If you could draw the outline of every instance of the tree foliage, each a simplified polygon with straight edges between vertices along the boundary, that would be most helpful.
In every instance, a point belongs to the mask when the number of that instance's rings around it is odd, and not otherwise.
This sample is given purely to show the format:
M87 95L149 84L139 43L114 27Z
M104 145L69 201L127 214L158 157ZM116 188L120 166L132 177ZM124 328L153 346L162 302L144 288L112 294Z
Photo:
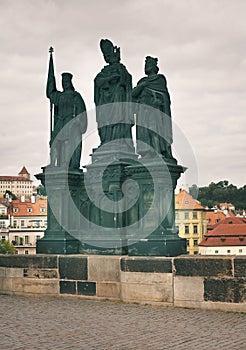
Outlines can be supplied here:
M16 250L16 249L13 244L8 241L9 240L2 239L0 242L0 254L14 254Z
M11 192L12 191L6 190L4 196L4 198L8 198L7 197L14 199L12 200L15 200L17 199L16 195Z
M47 196L45 187L43 185L39 185L37 188L37 191L38 195L43 196Z
M192 185L189 189L189 193L195 198L199 200L203 206L214 207L212 206L217 205L220 203L232 203L237 210L241 210L246 209L246 185L240 188L232 184L230 184L228 180L224 180L217 183L212 182L207 186L198 188L196 185Z

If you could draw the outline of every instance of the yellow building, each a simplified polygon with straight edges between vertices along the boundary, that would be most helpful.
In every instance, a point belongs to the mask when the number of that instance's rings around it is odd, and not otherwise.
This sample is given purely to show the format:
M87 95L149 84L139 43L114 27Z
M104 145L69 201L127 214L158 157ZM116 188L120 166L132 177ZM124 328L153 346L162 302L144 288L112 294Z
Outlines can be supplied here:
M175 197L175 209L176 219L175 217L176 226L179 231L179 236L187 239L187 252L191 255L198 254L199 250L198 245L202 240L204 235L207 231L206 209L202 206L200 202L196 200L188 193L185 190L181 189L179 193Z

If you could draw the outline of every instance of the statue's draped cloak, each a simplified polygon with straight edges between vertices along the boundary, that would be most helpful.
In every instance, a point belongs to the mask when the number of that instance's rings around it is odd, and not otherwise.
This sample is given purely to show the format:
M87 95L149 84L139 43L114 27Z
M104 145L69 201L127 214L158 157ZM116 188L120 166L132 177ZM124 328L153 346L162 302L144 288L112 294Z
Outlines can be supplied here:
M52 135L52 141L59 133L58 140L63 141L71 137L70 131L70 127L64 128L63 127L74 118L85 111L86 109L84 102L81 96L78 92L74 91L66 91L62 92L58 91L53 91L50 95L50 100L53 105L54 103L54 127ZM86 113L84 118L80 119L77 126L80 130L81 134L85 132L87 126ZM70 125L74 129L75 127L74 122Z
M102 143L123 137L124 138L131 138L130 126L134 124L133 113L130 104L126 103L132 100L131 94L132 90L132 78L131 76L123 64L119 63L114 63L104 67L96 77L94 83L94 100L97 108L96 111L96 118ZM109 79L115 74L119 75L120 79Z
M141 78L137 85L138 86L144 83L146 84L138 97L134 99L134 102L140 103L139 107L136 111L137 117L137 138L142 141L145 142L145 141L159 153L165 155L170 154L170 146L172 143L172 126L170 104L170 96L168 91L165 77L161 74L156 74ZM140 147L142 151L147 151L147 148L142 143ZM149 108L149 106L155 108L155 111ZM152 131L156 132L155 136Z

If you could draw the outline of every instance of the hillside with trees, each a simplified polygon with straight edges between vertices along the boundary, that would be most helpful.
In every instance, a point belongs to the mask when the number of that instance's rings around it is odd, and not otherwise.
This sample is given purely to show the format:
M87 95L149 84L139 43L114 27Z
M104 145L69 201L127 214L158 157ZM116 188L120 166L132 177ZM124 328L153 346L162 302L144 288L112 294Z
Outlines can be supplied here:
M226 179L217 183L211 182L208 186L202 187L197 187L196 185L192 185L189 189L189 193L195 198L199 200L203 206L207 206L211 209L214 205L218 205L220 203L231 203L235 206L236 210L241 210L246 209L246 184L242 187L238 188L234 185L229 183Z

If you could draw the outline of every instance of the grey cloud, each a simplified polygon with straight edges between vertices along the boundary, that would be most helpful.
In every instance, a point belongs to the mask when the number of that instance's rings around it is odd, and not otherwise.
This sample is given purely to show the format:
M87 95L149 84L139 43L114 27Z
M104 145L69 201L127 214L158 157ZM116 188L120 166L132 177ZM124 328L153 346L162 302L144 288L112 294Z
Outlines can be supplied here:
M0 0L0 8L2 29L0 33L1 48L0 61L1 84L0 89L1 117L5 127L1 131L1 174L15 174L24 163L31 173L40 171L40 167L46 164L48 159L49 103L45 95L49 45L53 45L55 49L54 55L57 84L60 88L60 73L66 70L74 73L74 85L82 94L88 109L93 108L93 79L105 63L100 51L99 42L101 38L110 38L116 45L121 47L122 61L133 76L134 86L143 75L144 57L149 54L159 58L160 72L166 75L172 100L173 118L190 142L195 155L199 170L199 182L204 184L217 179L231 178L236 184L244 184L245 162L245 146L244 137L246 130L245 120L246 100L246 66L245 53L246 23L245 19L246 5L244 1L195 1L189 0L176 2L169 0L133 0L117 2L112 0L81 2L80 0L40 0L35 2L30 0L15 1L9 0ZM175 139L175 146L181 160L190 166L184 181L192 181L192 161ZM96 131L93 137L86 137L84 150L89 154L94 142L98 142ZM225 161L225 157L230 157L230 164ZM90 127L95 129L95 121Z

